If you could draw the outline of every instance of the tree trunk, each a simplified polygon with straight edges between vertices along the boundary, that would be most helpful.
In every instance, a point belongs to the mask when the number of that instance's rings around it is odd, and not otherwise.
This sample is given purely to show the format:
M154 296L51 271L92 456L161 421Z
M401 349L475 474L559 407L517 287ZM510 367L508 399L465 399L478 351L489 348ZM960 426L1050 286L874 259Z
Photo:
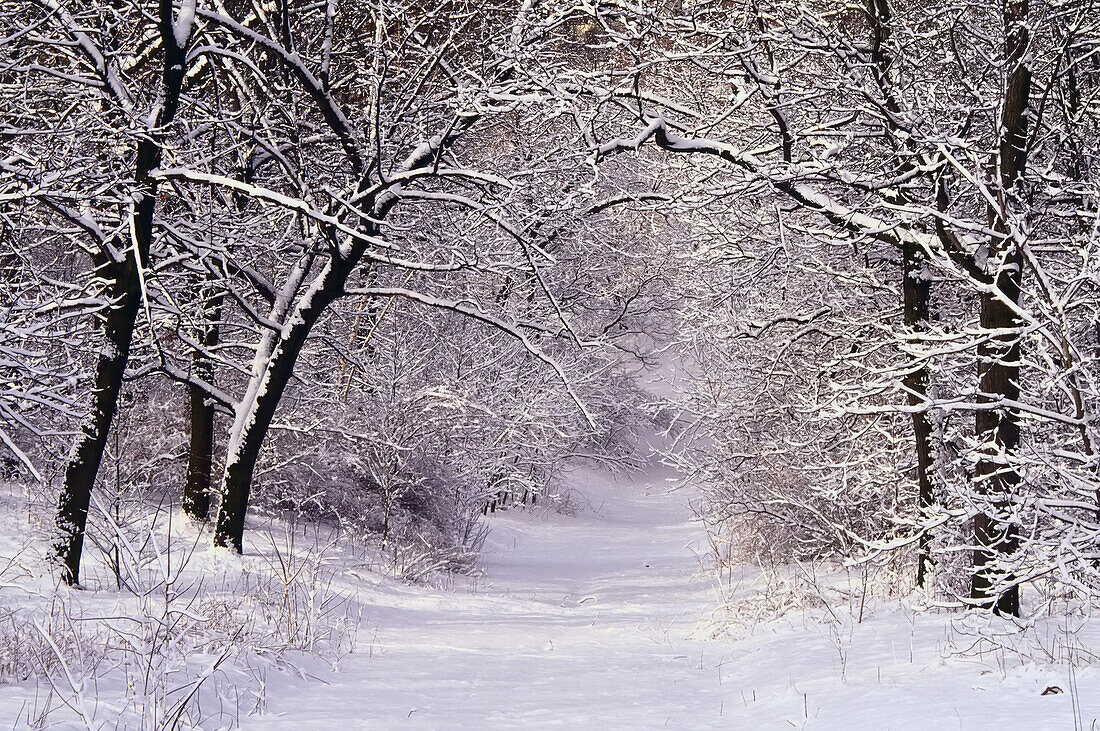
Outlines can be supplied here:
M343 292L345 282L358 257L329 261L314 283L287 317L282 331L271 336L269 341L257 351L254 370L245 397L239 406L229 439L222 488L222 500L215 528L214 544L223 547L230 545L240 554L243 550L243 533L252 480L260 451L285 388L293 374L298 357L312 328L330 303Z
M978 492L990 498L994 515L982 513L974 518L976 548L973 553L973 570L971 597L980 607L993 609L1000 614L1017 616L1019 612L1019 595L1010 572L997 565L998 560L1011 556L1018 547L1018 529L1008 514L1021 477L1009 461L1018 444L1020 433L1017 414L1013 408L1001 407L979 410L976 414L976 433L984 444L975 472L975 482ZM991 338L979 347L979 403L994 403L1000 398L1017 400L1020 394L1018 383L1021 350L1017 334L1012 333ZM1010 307L990 294L983 294L981 302L981 324L984 329L1015 329L1019 323ZM1015 302L1019 300L1019 276L1006 273L998 278L998 288ZM1017 254L1014 259L1022 266L1022 257Z
M1017 318L1012 305L1020 302L1024 258L1019 243L1011 236L1006 218L1026 167L1029 99L1032 76L1027 65L1028 29L1028 0L1002 0L1008 74L1001 116L999 154L1001 200L991 214L994 236L991 242L989 259L997 267L994 284L1004 300L987 291L981 295L980 323L984 331L998 331L978 347L979 404L994 404L976 412L975 428L982 445L974 482L979 493L988 497L992 514L982 513L974 517L975 542L971 598L979 606L1007 615L1019 615L1019 591L1010 569L1003 565L1019 547L1018 529L1010 514L1021 477L1010 461L1020 441L1019 416L1014 408L994 405L1003 400L1018 401L1021 352Z
M207 521L209 514L211 477L213 453L215 410L202 388L193 384L189 387L190 415L190 440L188 468L183 498L183 509L188 516L197 521ZM202 303L205 324L200 342L207 351L217 346L220 334L221 296L214 296ZM197 376L208 383L214 383L214 370L209 358L199 351L194 354L194 369Z
M253 372L245 395L238 406L228 445L222 488L222 499L214 535L214 545L224 547L231 545L240 554L243 550L243 532L253 476L261 448L285 388L293 374L297 360L311 330L329 305L344 293L347 279L367 252L367 238L340 239L344 235L334 228L323 228L322 232L327 244L328 260L295 305L291 304L319 254L311 254L298 264L294 274L276 297L269 320L282 323L281 329L265 335L253 361ZM444 136L419 145L404 162L402 170L411 171L435 164L439 152L455 140L472 124L476 117L465 117ZM371 222L364 232L368 236L380 236L380 223L400 201L399 184L371 197L373 203L362 208L371 211ZM364 176L359 185L359 193L369 187L369 177ZM353 160L352 169L360 170L357 161Z
M185 68L185 54L175 35L172 3L161 0L159 23L164 59L160 105L149 115L154 121L154 127L138 145L135 164L135 201L131 224L132 246L115 240L114 248L125 252L122 260L108 264L106 273L110 275L109 291L115 301L108 313L105 325L106 344L97 361L90 414L84 422L68 462L58 506L57 523L59 535L54 548L63 570L63 579L71 585L77 584L90 499L117 406L142 297L141 268L147 266L152 237L158 182L149 175L160 163L162 152L160 139L164 128L172 123L178 108Z
M931 289L931 276L924 252L913 242L906 242L903 247L903 296L904 324L915 331L925 330L928 324ZM919 513L922 520L927 518L935 501L931 480L931 472L933 461L931 418L927 410L912 413L912 420L915 438ZM928 368L922 365L902 379L908 393L909 406L918 407L926 404L929 379ZM930 550L931 535L925 532L919 537L916 585L924 587L932 562Z
M115 301L108 313L104 327L106 341L96 364L91 412L82 424L80 434L67 464L56 520L59 533L53 549L62 564L63 578L70 585L77 584L91 494L115 414L141 300L140 286L137 280L136 262L131 249L124 262L111 267L114 271L111 291ZM140 206L145 207L147 201L143 200Z
M931 275L926 255L917 243L907 239L902 245L903 323L913 331L927 330L930 311ZM866 12L871 25L871 60L874 67L876 84L883 95L884 105L892 114L900 116L901 111L888 73L893 62L890 52L892 9L888 0L867 0ZM918 509L921 520L927 518L934 503L934 496L930 476L933 460L931 419L927 411L912 413L915 443L918 490ZM922 365L902 379L908 394L908 402L912 408L926 404L929 379L928 367ZM932 563L930 551L931 535L924 531L919 538L916 584L923 587ZM914 168L909 160L903 160L900 170L906 173ZM908 199L903 189L897 193L904 200ZM887 124L894 126L888 117Z

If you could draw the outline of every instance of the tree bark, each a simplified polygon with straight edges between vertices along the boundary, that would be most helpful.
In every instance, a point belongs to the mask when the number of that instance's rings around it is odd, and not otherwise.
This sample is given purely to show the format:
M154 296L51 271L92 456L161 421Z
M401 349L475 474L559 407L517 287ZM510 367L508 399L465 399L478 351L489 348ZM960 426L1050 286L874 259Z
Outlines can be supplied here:
M902 243L902 259L903 323L913 331L927 330L930 315L931 275L926 254L913 240L907 240ZM891 32L892 9L888 0L867 0L867 13L871 27L871 60L874 68L876 84L883 95L884 105L892 114L899 115L901 110L889 77L889 71L893 61L889 51ZM922 520L928 516L935 501L930 475L933 461L931 417L927 411L914 411L911 418L914 432L918 490L918 511ZM911 407L919 407L927 402L929 375L927 367L922 364L902 379L908 394L908 402ZM918 586L924 587L932 563L930 549L932 536L925 531L919 537L916 582ZM906 173L913 169L910 160L902 160L901 170ZM906 199L904 190L899 190L899 197ZM894 124L887 118L887 124Z
M189 390L190 416L190 434L188 468L182 504L184 511L193 520L206 521L209 517L211 477L213 458L215 409L201 387L191 383ZM219 294L204 301L202 306L205 324L201 339L202 346L208 352L219 343L222 298ZM209 358L200 352L196 352L193 359L196 375L205 382L214 384L214 370Z
M158 182L149 175L160 163L162 154L161 137L164 128L172 122L177 112L184 75L185 57L174 32L171 0L161 0L159 24L164 56L161 105L150 116L155 120L153 130L138 144L135 165L135 203L131 222L132 246L116 240L113 247L125 252L121 261L114 261L101 268L110 277L108 292L114 301L108 313L104 328L107 341L97 360L90 415L85 419L67 465L56 520L59 534L53 548L62 566L63 578L70 586L79 583L79 570L91 495L118 403L142 296L141 268L147 266L152 237Z
M293 374L296 362L311 330L328 306L343 293L346 280L358 258L350 259L334 259L329 261L314 283L286 319L283 330L268 337L258 352L254 369L245 397L239 405L228 444L222 487L222 501L217 519L214 537L215 545L225 547L231 545L240 554L243 550L243 537L246 514L255 467L265 438L284 390Z
M1020 433L1017 413L1009 406L977 410L975 423L976 433L983 442L982 452L975 471L975 484L979 493L989 497L994 514L980 513L974 519L976 547L973 553L973 570L971 597L979 607L992 609L1001 614L1019 616L1019 591L1010 572L996 564L1015 553L1019 543L1017 527L1008 514L1021 478L1010 460L1019 443ZM993 404L1001 398L1018 400L1020 392L1018 382L1021 350L1017 334L994 336L979 347L979 404ZM1012 308L987 292L981 299L981 325L983 329L1013 330L1019 326ZM1019 275L1006 273L997 280L998 289L1015 302L1019 301ZM1022 267L1022 258L1018 253L1012 257Z
M53 549L62 564L63 578L70 586L79 583L79 570L91 494L117 407L119 395L128 360L133 331L140 306L141 294L137 281L136 263L131 249L123 263L113 265L111 293L115 301L108 313L104 327L106 342L99 355L95 372L91 413L82 424L80 434L67 464L56 520L59 532Z
M914 242L906 242L903 246L903 316L905 325L916 332L927 328L929 319L929 305L931 293L931 278L925 254ZM931 478L933 459L932 430L931 419L928 411L914 411L912 415L915 443L918 490L918 507L921 518L927 518L935 502ZM908 401L911 407L921 407L927 400L929 377L928 368L923 364L904 377L903 383L908 393ZM916 582L919 587L925 585L932 564L931 551L931 535L924 531L919 537Z
M1021 478L1011 461L1020 439L1019 416L1015 408L996 405L1003 400L1018 401L1021 354L1018 319L1012 307L1020 302L1024 262L1020 242L1013 237L1007 222L1007 211L1018 192L1027 161L1028 107L1032 78L1027 62L1028 39L1028 0L1002 0L1008 74L1000 121L999 163L1001 200L991 213L994 235L990 243L990 261L998 265L994 282L997 292L982 292L980 304L980 323L984 331L993 332L978 348L979 388L978 403L991 405L976 412L975 431L982 444L974 483L979 493L987 497L992 510L974 518L975 543L971 595L975 604L1001 614L1019 616L1019 590L1010 569L1003 565L1019 547L1019 532L1010 514Z

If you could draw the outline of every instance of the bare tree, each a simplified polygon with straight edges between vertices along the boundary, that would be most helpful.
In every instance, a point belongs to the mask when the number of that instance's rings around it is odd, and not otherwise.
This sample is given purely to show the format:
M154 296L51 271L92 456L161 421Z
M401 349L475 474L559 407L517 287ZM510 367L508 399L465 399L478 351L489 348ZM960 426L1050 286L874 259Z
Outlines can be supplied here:
M233 406L215 542L240 549L251 486L267 434L311 336L338 300L350 294L381 303L397 298L460 314L507 335L554 372L582 415L587 411L543 337L579 344L584 340L570 323L551 280L553 242L561 230L548 228L532 197L539 169L531 155L512 155L506 168L499 165L499 151L517 149L508 124L553 100L515 71L521 63L546 61L556 31L526 4L503 10L459 3L429 10L399 3L382 5L361 16L345 16L334 7L307 7L276 22L252 8L236 18L227 11L198 10L200 37L193 61L211 68L226 66L237 109L258 115L261 124L249 124L247 139L261 151L246 177L199 169L193 165L164 166L155 174L179 190L217 189L221 198L248 201L247 206L266 206L267 230L284 230L275 246L263 232L225 250L226 294L241 307L257 337L243 394ZM180 225L170 234L182 248L200 252L205 245ZM577 162L583 159L556 139L546 154ZM278 90L267 84L262 66L281 76L285 83ZM566 128L549 115L550 138ZM356 44L371 46L371 54L357 53ZM441 25L443 16L456 21L452 28ZM377 316L381 305L371 304L367 312Z

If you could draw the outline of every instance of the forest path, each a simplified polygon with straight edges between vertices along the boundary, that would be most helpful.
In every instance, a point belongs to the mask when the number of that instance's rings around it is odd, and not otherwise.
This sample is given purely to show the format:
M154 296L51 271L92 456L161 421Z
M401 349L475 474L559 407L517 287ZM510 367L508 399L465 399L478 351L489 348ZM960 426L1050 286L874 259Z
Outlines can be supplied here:
M256 728L322 728L349 727L477 728L565 726L610 728L718 726L732 687L721 687L721 660L712 656L722 647L693 638L693 632L714 607L709 581L696 555L707 546L702 528L694 519L685 492L669 492L671 474L658 467L644 475L616 480L596 471L578 471L573 477L573 494L581 505L574 516L535 510L515 510L494 514L480 565L485 573L470 589L447 592L385 583L361 598L366 608L365 626L377 626L375 638L359 637L359 654L344 658L339 672L289 697L267 698L267 715L244 724Z
M654 464L645 474L616 480L597 471L579 471L571 477L579 508L573 516L537 510L514 510L492 515L479 580L450 591L398 583L370 573L358 597L365 609L357 653L341 659L339 670L300 681L270 674L262 714L241 718L245 729L530 729L552 727L599 729L675 728L680 729L985 729L1087 728L1097 714L1099 694L1082 694L1075 719L1076 691L1042 696L1046 687L1100 688L1100 668L1080 667L1068 678L1060 668L1034 665L1026 655L975 646L967 616L916 614L896 604L868 605L866 619L856 622L859 603L834 606L843 623L825 608L792 610L784 618L741 629L742 638L710 639L707 625L717 605L699 558L708 544L702 526L693 519L687 491L671 491L673 473ZM740 582L746 596L761 588L759 571L745 567ZM1060 640L1053 634L1047 644L1058 648Z

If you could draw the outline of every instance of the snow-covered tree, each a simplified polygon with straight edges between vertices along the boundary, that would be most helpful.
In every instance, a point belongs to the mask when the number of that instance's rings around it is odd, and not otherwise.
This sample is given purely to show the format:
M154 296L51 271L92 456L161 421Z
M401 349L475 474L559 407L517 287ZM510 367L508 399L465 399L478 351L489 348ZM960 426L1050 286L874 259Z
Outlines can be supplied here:
M623 65L607 72L599 119L605 127L593 144L598 159L653 143L665 151L718 161L742 191L768 191L767 206L789 210L792 227L825 242L846 236L867 261L883 261L882 246L893 248L894 271L874 274L898 290L894 319L877 320L885 338L843 359L865 375L867 388L841 382L813 399L824 414L910 413L919 510L896 518L922 546L918 574L923 579L935 550L956 553L957 541L933 549L930 539L942 524L964 520L973 527L961 544L972 552L970 601L1008 613L1018 613L1018 584L1059 569L1070 586L1089 576L1096 527L1087 496L1095 490L1094 478L1039 479L1029 465L1054 433L1069 464L1093 463L1089 398L1075 379L1090 381L1090 348L1078 339L1082 325L1058 325L1042 301L1067 303L1042 292L1046 259L1086 272L1091 258L1075 259L1094 244L1081 226L1095 208L1095 190L1077 147L1062 143L1091 128L1079 94L1095 92L1095 75L1080 62L1095 42L1095 15L1077 4L1006 1L986 8L948 2L928 4L757 3L743 9L687 4L679 8L617 8L597 12L592 19ZM909 545L908 539L863 535L868 548ZM1064 354L1040 364L1030 360L1030 342L1040 351L1055 345ZM1063 384L1070 400L1032 388L1042 382ZM860 280L859 271L826 267L821 276ZM888 342L897 348L893 365L877 360ZM902 438L896 421L883 435L885 445ZM972 415L971 436L959 431L959 415ZM944 433L958 434L962 442L936 446ZM1047 529L1059 533L1058 549L1048 548ZM1087 317L1086 298L1074 300L1078 315ZM731 206L735 216L745 216L744 197ZM1061 565L1044 557L1063 550ZM824 460L821 469L849 463Z

